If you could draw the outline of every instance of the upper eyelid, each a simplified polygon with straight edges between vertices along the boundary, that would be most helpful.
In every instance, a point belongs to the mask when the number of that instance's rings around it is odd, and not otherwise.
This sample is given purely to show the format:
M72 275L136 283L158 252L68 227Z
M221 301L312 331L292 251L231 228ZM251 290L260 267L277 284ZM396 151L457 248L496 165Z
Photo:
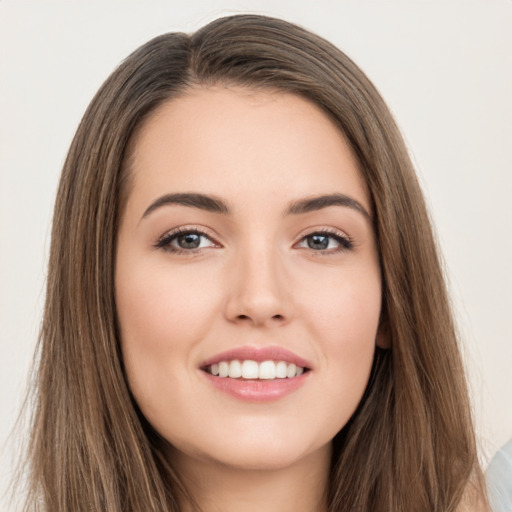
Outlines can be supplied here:
M181 226L167 231L159 237L157 239L153 246L159 249L165 249L166 246L170 246L172 241L181 235L189 233L196 233L209 239L215 246L219 246L219 243L215 237L209 234L205 228L201 228L196 226ZM185 249L175 248L180 251L191 252L198 251L205 248L191 249Z
M318 225L313 225L304 229L296 235L295 239L298 240L292 245L295 247L309 237L318 234L329 237L334 240L338 244L338 248L325 249L317 250L305 247L297 248L298 249L306 250L308 254L320 258L324 258L333 257L346 252L354 250L357 245L352 237L344 230L334 226Z
M295 236L298 237L303 237L318 233L326 233L335 234L350 239L351 237L344 231L338 228L329 227L313 226L304 229ZM196 232L206 235L206 236L215 238L215 236L210 233L211 230L202 226L194 225L183 225L185 226L180 226L170 229L163 234L160 238L162 238L168 235L172 235L181 233Z
M216 236L210 233L208 229L203 227L191 225L190 226L181 226L168 230L158 239L162 239L170 236L174 236L182 234L191 233L197 233L201 235L210 238L213 242L216 238Z
M356 246L352 238L347 235L343 232L337 230L333 231L329 230L314 230L300 237L298 242L295 244L300 244L307 238L314 235L318 234L335 240L340 247L336 249L315 250L311 249L315 253L318 255L332 255L344 250L353 250Z
M311 236L315 234L323 234L337 236L345 239L352 242L352 237L348 235L345 231L337 228L317 227L308 228L297 235L297 237L300 241L307 236Z

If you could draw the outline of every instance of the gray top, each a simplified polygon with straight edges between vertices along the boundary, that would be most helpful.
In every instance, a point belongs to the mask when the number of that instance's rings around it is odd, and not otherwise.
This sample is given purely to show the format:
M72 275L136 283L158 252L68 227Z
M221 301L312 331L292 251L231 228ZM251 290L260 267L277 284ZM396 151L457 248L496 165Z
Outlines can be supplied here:
M512 512L512 438L508 443L503 446L496 454L491 461L486 472L487 485L491 507L494 512Z

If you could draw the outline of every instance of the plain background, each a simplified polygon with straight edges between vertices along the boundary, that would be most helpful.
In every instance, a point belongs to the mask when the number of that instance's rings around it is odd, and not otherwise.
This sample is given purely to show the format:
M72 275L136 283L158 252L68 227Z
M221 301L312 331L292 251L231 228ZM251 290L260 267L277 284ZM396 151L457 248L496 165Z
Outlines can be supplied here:
M200 1L49 1L0 0L0 485L6 488L19 450L15 437L9 437L25 392L29 366L41 318L52 206L59 175L68 146L82 114L99 85L122 59L143 42L165 31L191 31L222 14L256 11L277 16L302 25L327 38L353 58L372 79L392 109L403 132L419 174L441 242L468 369L483 463L512 435L512 0L432 0Z

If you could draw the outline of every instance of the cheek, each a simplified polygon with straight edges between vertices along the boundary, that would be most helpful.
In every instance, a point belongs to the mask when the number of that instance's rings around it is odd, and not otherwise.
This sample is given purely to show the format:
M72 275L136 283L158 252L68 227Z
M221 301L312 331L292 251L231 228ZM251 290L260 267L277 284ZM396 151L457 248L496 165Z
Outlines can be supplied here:
M190 274L185 272L170 272L168 268L155 264L145 270L139 266L133 265L128 272L119 271L116 288L117 306L123 340L130 340L130 344L136 344L147 350L168 347L179 349L181 343L192 342L199 334L211 315L214 305L217 301L214 288L201 286L201 279L190 279Z
M316 332L316 338L330 344L330 350L336 351L357 351L360 346L368 342L374 343L379 322L381 307L381 279L378 264L364 265L357 264L339 268L322 269L320 275L306 274L309 280L303 282L297 287L296 296L300 297L300 305L304 316L310 321L310 328Z
M323 387L329 390L331 405L334 425L342 426L355 410L366 388L373 361L381 308L381 283L378 265L368 266L360 269L353 267L331 272L329 276L322 276L323 287L314 287L312 280L307 287L312 292L302 296L301 302L302 316L312 337L316 341L323 367L326 371L322 373Z
M362 295L358 293L348 293L339 298L337 303L332 302L332 308L325 313L328 318L322 333L325 345L324 362L326 369L324 383L324 389L329 389L331 394L330 401L332 408L326 408L335 434L344 427L359 405L366 389L370 375L374 357L378 324L380 313L380 301L377 295L372 299L367 295Z
M121 334L122 353L130 388L144 413L151 416L150 410L155 402L155 389L175 394L177 387L191 376L186 372L194 367L194 349L209 332L218 299L215 294L215 287L206 285L203 275L191 280L190 273L169 270L168 266L152 261L149 265L138 262L123 261L123 265L118 268L116 274L116 292L117 310Z
M347 285L344 291L333 294L332 300L325 304L323 315L323 321L319 327L324 330L326 339L330 341L332 353L342 353L348 356L356 356L367 345L373 346L375 342L380 314L381 304L380 287L368 287L366 292L360 286L351 289Z

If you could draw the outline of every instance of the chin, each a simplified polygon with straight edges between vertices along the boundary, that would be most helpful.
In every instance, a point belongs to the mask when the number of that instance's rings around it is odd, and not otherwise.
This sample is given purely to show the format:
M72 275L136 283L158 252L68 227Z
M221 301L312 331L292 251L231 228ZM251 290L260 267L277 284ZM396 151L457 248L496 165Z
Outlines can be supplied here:
M330 461L331 445L331 440L328 436L323 442L316 439L312 442L307 442L298 428L292 433L279 433L268 428L264 431L247 431L238 436L232 432L228 435L213 436L209 439L202 439L209 442L193 446L184 446L177 442L173 443L174 449L180 453L179 458L191 458L200 463L206 462L216 466L220 466L237 470L256 471L277 471L289 468L302 463L313 457L327 457Z
M216 459L216 462L237 470L254 471L277 471L289 468L300 462L308 453L300 453L283 450L278 452L262 447L256 449L251 449L241 450L237 453L223 454L221 458Z

